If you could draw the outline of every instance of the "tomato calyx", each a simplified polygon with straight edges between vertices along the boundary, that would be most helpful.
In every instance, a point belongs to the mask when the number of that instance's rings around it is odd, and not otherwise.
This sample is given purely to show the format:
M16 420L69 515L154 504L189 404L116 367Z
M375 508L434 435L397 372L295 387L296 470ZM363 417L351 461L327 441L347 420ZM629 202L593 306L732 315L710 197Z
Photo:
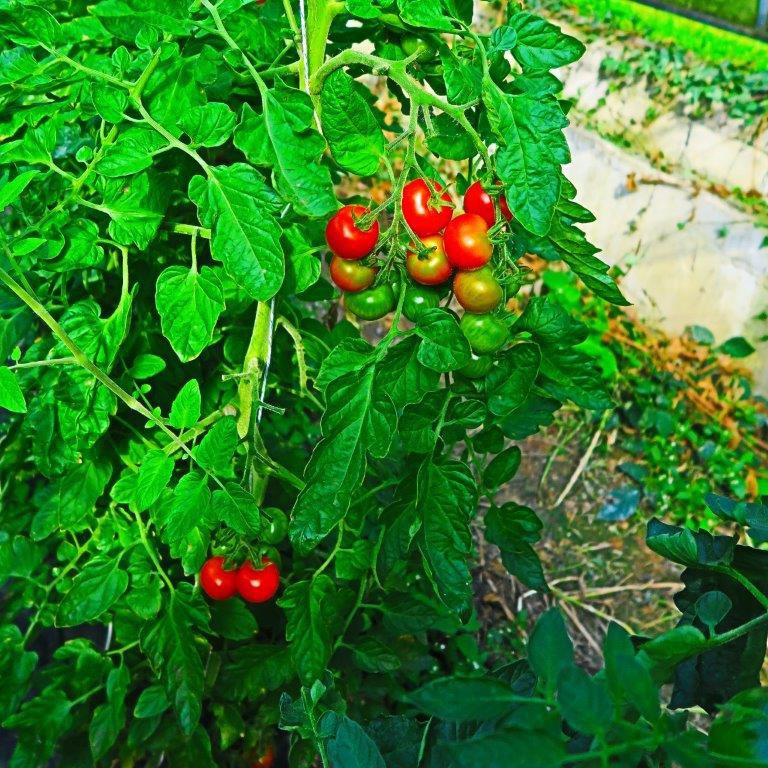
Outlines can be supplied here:
M347 260L359 260L371 254L374 250L378 241L380 230L378 222L374 219L369 228L364 228L363 224L368 224L369 210L363 206L356 203L344 206L331 217L326 224L325 235L327 245L334 255Z
M237 576L237 569L225 569L226 562L224 556L214 556L206 561L201 568L199 576L201 589L213 600L218 601L228 600L236 594L237 590L236 580Z
M280 572L276 564L266 556L261 559L261 568L256 568L250 561L246 561L237 572L237 593L247 602L258 604L266 602L272 598L279 588Z
M402 191L401 206L403 216L408 226L417 237L422 238L437 234L444 229L453 216L453 205L450 197L439 182L428 182L422 178L417 178L407 183Z
M491 187L491 193L478 179L466 191L464 197L464 212L473 213L482 217L486 222L489 228L495 229L497 224L497 212L493 197L498 197L498 205L502 215L507 222L511 221L513 216L503 192L503 185ZM504 222L500 222L503 227Z

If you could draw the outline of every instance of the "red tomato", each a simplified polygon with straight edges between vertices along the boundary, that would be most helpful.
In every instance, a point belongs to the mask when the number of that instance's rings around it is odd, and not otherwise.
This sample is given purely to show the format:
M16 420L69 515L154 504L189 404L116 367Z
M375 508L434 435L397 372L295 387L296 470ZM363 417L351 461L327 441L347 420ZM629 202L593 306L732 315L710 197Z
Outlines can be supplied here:
M377 270L373 267L366 266L355 261L344 259L334 255L330 264L330 276L337 287L346 292L357 292L371 286L374 281Z
M225 557L217 556L207 560L202 567L199 576L201 589L211 598L218 601L231 599L237 591L237 570L226 570L224 567Z
M357 225L357 221L369 212L363 205L347 205L340 209L327 223L325 234L327 243L331 251L336 255L344 259L357 260L369 255L375 248L379 235L379 224L375 220L370 229L364 230Z
M269 746L261 757L253 764L252 768L273 768L275 761L275 753L273 747Z
M415 234L421 238L437 234L446 226L451 219L453 211L451 205L441 205L436 201L432 201L432 193L428 184L424 179L420 178L412 181L405 185L402 195L402 209L404 218ZM450 204L450 197L447 193L443 193L440 198ZM433 182L433 186L438 193L443 187L438 182Z
M438 285L449 279L453 270L446 257L443 242L443 238L437 235L422 238L421 242L424 248L428 249L428 253L420 257L417 252L409 250L406 259L406 268L413 281L425 285Z
M499 305L503 297L503 292L501 286L494 276L491 266L485 266L477 270L457 272L453 282L454 293L457 300L465 310L475 313L486 313L491 311Z
M480 182L476 181L467 189L464 199L464 211L467 213L473 213L482 217L487 223L489 228L493 226L496 222L496 215L494 203L491 197L483 188ZM508 222L513 218L506 199L503 194L499 198L499 205L502 213Z
M493 252L493 246L488 237L488 227L484 219L477 214L465 213L453 219L446 228L444 235L444 243L445 251L448 261L454 268L462 270L473 270L481 267L488 263Z
M262 603L271 599L277 591L279 586L280 574L278 566L266 557L262 559L262 567L258 569L254 568L250 561L246 561L237 572L237 590L241 597L248 602L255 603Z

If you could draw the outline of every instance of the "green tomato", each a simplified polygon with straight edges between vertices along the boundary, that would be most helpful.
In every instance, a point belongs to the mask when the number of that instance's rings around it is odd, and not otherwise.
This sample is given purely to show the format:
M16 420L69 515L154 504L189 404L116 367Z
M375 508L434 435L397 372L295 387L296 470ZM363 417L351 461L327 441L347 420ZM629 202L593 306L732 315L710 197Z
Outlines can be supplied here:
M414 285L407 288L405 294L403 306L403 313L407 319L413 322L417 321L419 316L426 310L438 307L440 303L440 294L435 290L421 286Z
M346 309L361 319L369 321L380 319L392 311L395 307L397 302L396 297L391 285L383 284L376 287L354 293L346 293L344 300Z
M406 55L410 57L414 54L421 48L421 52L417 58L418 61L428 61L434 58L436 51L435 45L432 41L413 35L406 35L402 38L401 45Z
M266 523L262 530L262 539L266 544L275 545L281 542L286 536L288 532L289 524L288 518L282 510L275 508L267 508L262 511L266 519Z
M477 355L473 353L470 362L458 370L458 373L467 378L476 379L484 377L490 370L493 366L494 361L492 357L484 355Z
M509 338L509 332L507 327L496 315L486 314L477 314L465 312L460 321L460 326L472 349L477 354L491 354L501 349L507 342Z

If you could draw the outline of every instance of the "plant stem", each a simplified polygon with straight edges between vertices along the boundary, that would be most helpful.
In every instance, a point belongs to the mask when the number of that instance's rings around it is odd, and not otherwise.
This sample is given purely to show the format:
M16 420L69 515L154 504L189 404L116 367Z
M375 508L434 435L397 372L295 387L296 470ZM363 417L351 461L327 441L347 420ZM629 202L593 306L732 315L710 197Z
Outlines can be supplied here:
M158 573L169 589L172 594L175 590L175 587L162 566L156 553L147 536L147 531L140 514L138 512L134 512L135 519L138 525L139 533L142 543Z

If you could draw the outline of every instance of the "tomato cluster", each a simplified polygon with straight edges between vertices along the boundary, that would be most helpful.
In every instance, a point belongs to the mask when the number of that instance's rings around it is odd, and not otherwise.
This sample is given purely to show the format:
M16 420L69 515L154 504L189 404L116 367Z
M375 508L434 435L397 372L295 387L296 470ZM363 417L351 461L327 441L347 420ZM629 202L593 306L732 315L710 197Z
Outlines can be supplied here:
M276 564L266 557L262 558L261 568L255 568L251 562L247 561L237 569L225 569L225 557L215 556L207 560L202 567L199 575L201 588L210 598L217 601L228 600L238 594L248 603L262 603L271 599L275 594L279 586L280 572Z
M497 204L478 180L468 187L464 197L464 212L455 216L450 196L439 182L418 178L403 186L401 205L402 215L412 239L405 255L405 270L412 283L406 287L403 308L405 317L415 323L423 310L438 307L452 287L453 295L464 310L461 326L473 352L473 360L462 372L469 377L485 376L492 362L481 357L498 351L508 341L507 325L493 313L504 301L504 291L491 264L494 248L490 230L496 226L498 211L508 222L513 217L504 195L499 195ZM378 266L372 255L376 249L380 232L375 216L362 205L345 205L329 221L326 228L326 241L333 255L330 265L331 280L344 292L346 309L362 320L377 320L391 312L397 304L396 288L392 281L377 282Z

